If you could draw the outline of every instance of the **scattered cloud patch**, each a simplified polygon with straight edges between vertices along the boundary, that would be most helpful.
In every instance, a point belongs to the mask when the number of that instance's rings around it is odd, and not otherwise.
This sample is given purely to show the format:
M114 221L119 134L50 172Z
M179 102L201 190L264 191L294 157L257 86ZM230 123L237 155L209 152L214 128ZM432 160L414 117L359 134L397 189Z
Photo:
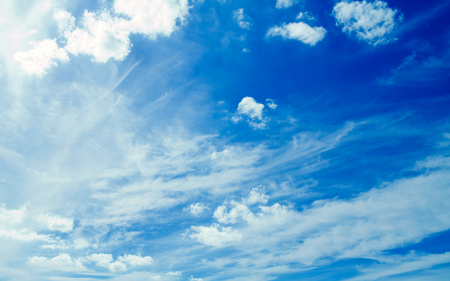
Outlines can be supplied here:
M298 3L298 0L277 0L276 4L276 8L280 9L283 8L288 8L297 3Z
M256 129L264 129L266 126L267 119L263 117L263 113L264 105L256 102L253 97L244 97L239 104L236 112L232 119L233 123L237 123L245 117L250 126Z
M275 26L270 28L266 35L268 37L280 36L285 39L290 39L297 40L309 45L314 46L325 37L326 31L323 27L312 27L307 24L303 22L294 23L284 24L281 26Z
M88 261L94 262L97 266L106 268L113 272L122 272L127 270L127 268L125 264L121 261L117 261L113 262L113 258L111 254L92 254L92 255L85 258Z
M249 29L251 25L251 24L248 20L248 16L244 14L244 9L242 8L239 9L233 12L233 16L235 20L241 28L245 29Z
M41 257L35 256L28 259L28 263L36 266L43 267L48 267L53 268L59 271L83 271L87 270L83 264L82 259L73 259L69 254L63 253L53 258L49 259L45 257Z
M274 103L276 102L272 99L266 99L266 103L268 107L272 109L276 109L278 105Z
M123 256L119 257L118 261L122 262L127 263L133 266L140 266L149 265L153 264L154 260L149 256L143 257L140 255L134 255L126 254Z
M179 276L183 274L181 273L183 272L179 271L174 272L170 271L171 272L167 272L166 275L173 276Z
M311 21L315 20L315 17L311 15L307 12L301 12L297 15L296 19L298 20L302 19L303 20L309 20Z
M264 193L264 188L253 188L250 192L248 196L249 197L243 198L242 202L246 205L252 205L258 203L266 204L268 202L269 196L265 194Z
M52 67L56 67L58 65L57 61L66 62L70 59L69 58L65 50L59 47L55 38L51 40L48 39L40 41L31 41L30 43L34 48L28 51L19 52L14 54L13 58L21 64L21 68L28 74L35 74L39 76L43 76L47 73L46 70Z
M221 247L227 243L239 241L243 237L238 231L234 230L230 227L223 227L217 224L214 224L208 227L202 226L191 226L191 232L190 237L196 239L200 242L206 245L216 247Z
M201 278L195 278L191 275L189 279L189 281L203 281L203 279Z
M209 209L209 208L205 206L201 203L194 203L196 204L192 204L187 208L185 208L185 211L189 211L192 215L197 216L198 216L203 213L204 210Z
M37 221L45 224L49 230L55 230L63 232L68 232L72 231L74 227L73 218L63 218L57 215L49 214L41 214L36 217Z
M373 2L359 1L353 1L351 2L343 1L336 4L333 9L333 14L336 20L336 24L342 26L342 30L347 33L350 34L356 33L356 35L359 39L367 42L373 45L389 43L392 40L387 37L393 30L401 17L398 17L398 11L390 8L386 2L378 0Z

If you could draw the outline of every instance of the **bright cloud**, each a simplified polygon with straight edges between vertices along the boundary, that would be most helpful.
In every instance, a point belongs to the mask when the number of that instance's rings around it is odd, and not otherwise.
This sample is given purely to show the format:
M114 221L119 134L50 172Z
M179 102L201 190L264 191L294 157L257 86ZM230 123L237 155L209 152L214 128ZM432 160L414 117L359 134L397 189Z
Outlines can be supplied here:
M237 124L243 117L246 118L249 125L255 129L264 129L266 126L267 119L263 117L263 113L264 105L256 102L253 97L244 97L238 105L236 113L231 120Z
M97 266L106 268L113 272L119 272L126 271L127 269L126 265L121 261L113 261L113 258L111 254L92 254L91 256L87 257L86 258L87 261L91 261L96 263Z
M191 226L191 232L190 237L196 239L200 242L208 246L221 247L227 243L239 241L243 237L238 231L234 230L230 227L223 227L217 224L214 224L208 227L202 226Z
M35 256L28 259L28 262L34 266L55 268L60 271L83 271L87 270L83 263L81 259L74 259L68 254L63 253L53 258L49 259L45 257L41 257Z
M280 9L283 8L287 8L299 2L297 1L299 0L277 0L276 4L276 8Z
M196 204L192 204L187 208L185 210L189 211L192 215L197 216L203 213L204 210L209 209L209 208L205 206L201 203L194 203Z
M55 230L63 232L69 232L73 230L74 226L73 219L71 218L63 218L57 215L49 214L42 214L36 217L36 220L40 222L46 224L47 228L50 230Z
M343 1L336 4L333 9L333 14L338 24L342 26L343 31L350 34L355 33L359 39L374 45L387 43L391 40L387 36L392 32L397 23L398 19L397 15L398 11L390 9L387 3L379 0L372 2L360 1L347 2Z
M34 48L28 51L19 52L14 55L14 59L20 63L23 70L27 73L31 74L35 74L41 76L47 73L46 70L50 68L58 65L57 61L65 62L69 60L69 58L66 52L63 48L59 48L58 44L56 43L56 39L50 40L46 39L38 42L32 41L30 43Z
M266 99L266 103L268 107L272 109L276 109L278 105L274 103L276 102L272 99Z
M153 264L153 259L149 256L143 257L139 255L135 255L125 254L125 255L118 258L118 260L122 262L127 263L133 266L140 266L149 265Z
M323 27L312 27L307 24L303 22L284 24L281 26L275 26L270 28L266 35L268 37L280 36L285 39L290 39L297 40L309 45L314 46L325 37L326 31Z
M244 9L242 8L233 12L234 18L235 20L241 28L245 29L249 29L251 25L251 22L244 20L249 17L244 14Z

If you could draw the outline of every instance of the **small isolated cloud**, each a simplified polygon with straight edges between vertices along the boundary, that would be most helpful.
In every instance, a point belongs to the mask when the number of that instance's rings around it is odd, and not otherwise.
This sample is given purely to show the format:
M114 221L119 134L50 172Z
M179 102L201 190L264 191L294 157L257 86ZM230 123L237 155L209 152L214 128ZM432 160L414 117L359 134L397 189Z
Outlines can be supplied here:
M382 1L369 2L363 1L362 2L356 1L350 2L344 1L335 5L333 9L333 14L337 22L336 25L341 25L343 31L349 34L355 33L358 38L373 45L388 43L390 40L386 37L393 30L396 25L398 11L390 9L387 3Z
M251 23L245 19L248 19L248 16L244 14L244 9L242 8L239 9L233 12L233 15L235 20L241 28L245 29L249 29L251 25Z
M50 230L55 230L63 232L68 232L72 231L74 227L73 218L63 218L57 215L47 214L42 214L38 216L37 215L36 220L39 222L46 224L47 228Z
M181 273L183 272L179 271L174 272L170 271L171 272L167 272L166 275L173 276L179 276L183 274Z
M191 238L195 238L198 241L208 246L221 247L225 244L231 242L239 241L243 237L238 231L234 230L230 227L223 227L217 224L212 224L214 225L208 227L202 226L192 226L191 229L192 233L190 235Z
M253 188L250 192L248 196L249 197L243 198L242 202L247 205L252 205L257 203L261 203L265 204L268 202L269 196L265 194L264 193L264 189L262 188Z
M310 15L308 12L302 13L304 12L300 12L297 16L296 19L298 20L302 19L305 20L315 20L315 17Z
M209 208L205 206L201 203L194 203L196 204L191 204L189 207L184 209L185 211L189 211L192 215L197 216L201 214L204 210L209 209Z
M250 49L244 48L242 51L245 53L247 53L251 52Z
M266 99L266 103L268 107L272 109L276 109L278 105L274 103L276 102L272 99Z
M59 271L82 271L87 270L80 259L74 259L67 254L64 253L50 259L45 257L41 257L35 256L28 259L29 264L41 267L53 268Z
M57 46L56 39L49 40L47 39L38 42L32 41L30 43L34 48L28 51L20 52L14 54L13 58L21 64L21 68L27 73L31 74L35 74L39 76L45 75L47 73L46 70L52 67L57 66L57 61L67 62L69 58L65 50Z
M149 256L143 257L139 255L134 255L126 254L123 256L119 257L118 261L119 260L121 262L127 263L133 266L140 266L149 265L153 264L154 259Z
M294 23L284 24L281 26L275 26L270 28L266 35L268 37L280 36L285 39L290 39L297 40L309 45L314 46L325 37L326 31L323 27L312 27L307 24L303 22Z
M201 278L195 278L191 275L189 279L189 281L203 281L203 279Z
M122 262L121 261L117 261L113 262L113 258L111 254L93 254L85 259L89 261L95 262L97 266L106 268L113 272L122 272L127 270L127 269L126 265Z
M255 129L264 129L266 126L267 119L263 117L263 113L264 105L256 102L252 97L244 97L239 104L236 112L232 119L233 123L237 123L246 117L248 124Z
M7 210L5 205L4 204L0 206L0 223L16 224L21 223L22 223L26 216L27 209L27 205L23 205L20 209L14 210Z
M276 7L276 8L280 9L283 8L287 8L299 2L297 1L299 0L277 0Z

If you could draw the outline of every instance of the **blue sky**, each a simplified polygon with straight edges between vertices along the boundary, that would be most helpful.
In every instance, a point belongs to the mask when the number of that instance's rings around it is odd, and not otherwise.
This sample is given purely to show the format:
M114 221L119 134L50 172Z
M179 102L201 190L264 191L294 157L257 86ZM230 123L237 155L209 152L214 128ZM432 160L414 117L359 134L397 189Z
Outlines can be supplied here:
M110 0L86 1L42 0L0 1L0 195L0 280L8 280L234 280L447 280L450 276L450 78L450 1L329 1L291 0L250 1L220 0Z

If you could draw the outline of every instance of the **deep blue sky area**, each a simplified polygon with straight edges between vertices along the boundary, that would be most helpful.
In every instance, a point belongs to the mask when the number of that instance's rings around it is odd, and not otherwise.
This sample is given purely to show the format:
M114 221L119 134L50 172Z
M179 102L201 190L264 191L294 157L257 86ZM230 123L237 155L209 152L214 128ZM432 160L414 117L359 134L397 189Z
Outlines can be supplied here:
M202 281L225 280L253 281L286 280L379 280L438 281L450 279L450 21L450 1L362 0L271 0L255 1L215 0L20 0L0 1L0 40L7 43L0 45L0 280L125 280Z

